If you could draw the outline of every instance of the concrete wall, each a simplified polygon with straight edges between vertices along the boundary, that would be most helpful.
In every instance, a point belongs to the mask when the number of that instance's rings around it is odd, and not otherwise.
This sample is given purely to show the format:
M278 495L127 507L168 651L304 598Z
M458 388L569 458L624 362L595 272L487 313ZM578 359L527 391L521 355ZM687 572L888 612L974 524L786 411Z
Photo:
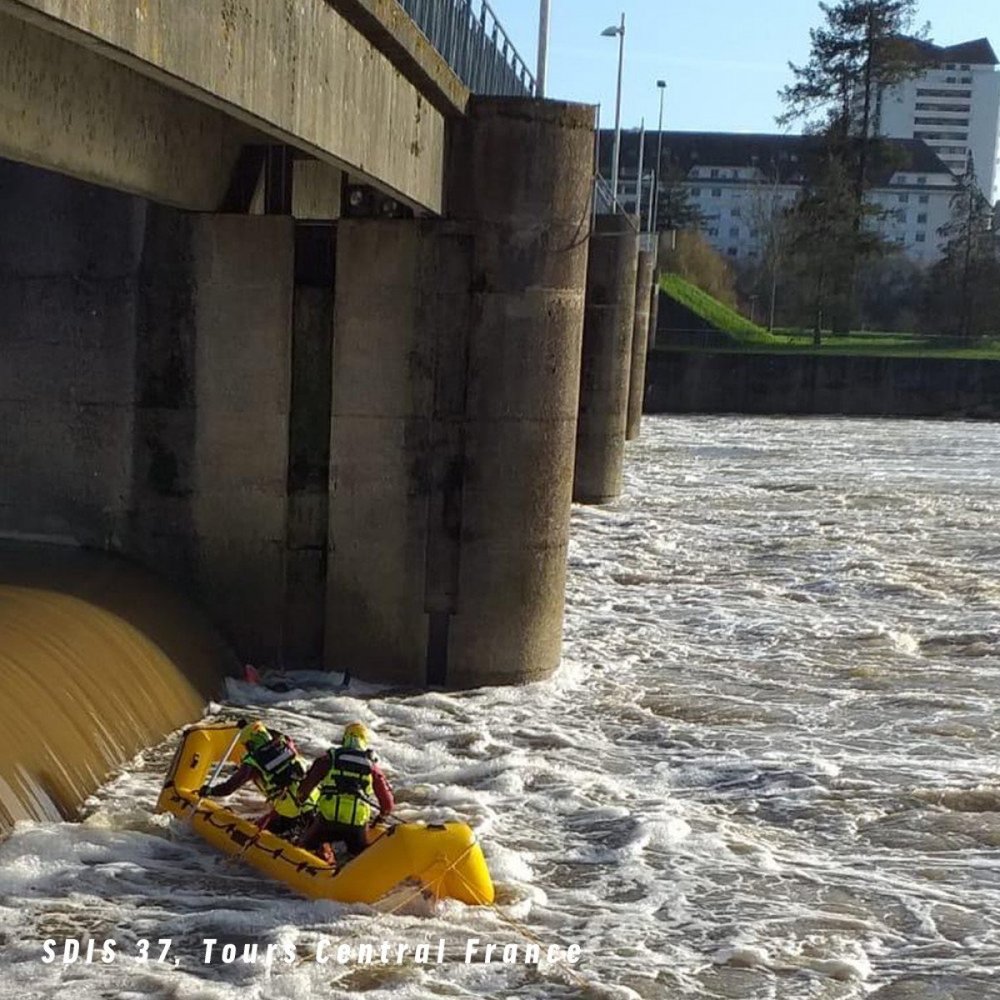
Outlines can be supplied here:
M322 643L333 253L303 252L303 259L320 262L312 274L295 272L295 224L290 217L190 215L8 161L0 161L0 428L0 536L56 540L127 553L175 582L210 610L215 621L245 657L280 663L285 649L316 663Z
M983 361L852 356L809 356L770 354L710 353L658 350L650 353L645 412L658 413L829 414L867 416L1000 418L1000 363Z
M98 546L122 544L131 503L137 279L145 228L146 206L142 201L77 183L18 164L0 160L0 483L0 535L67 539Z
M471 321L471 236L455 226L436 222L351 220L339 223L330 489L330 543L326 645L328 665L383 680L423 684L427 680L429 615L455 611L461 498L462 428L466 387L467 332Z
M442 202L445 115L345 15L323 0L278 3L273 0L124 0L0 0L0 11L62 36L103 56L108 74L118 75L121 64L185 96L222 111L228 117L380 185L415 206L438 212ZM31 158L39 165L60 169L69 155L63 147L62 127L86 114L86 104L79 102L57 63L43 64L34 59L35 72L20 80L16 113L36 119L51 138L50 159ZM134 156L142 156L144 118L136 115L122 122L118 144ZM91 89L109 94L113 110L122 98L120 85L94 79ZM6 74L13 83L21 65L16 53L6 52ZM424 63L447 79L450 69L423 52ZM99 103L89 116L99 124L108 118L109 110ZM104 164L100 173L112 174L112 166ZM185 169L191 169L191 157L184 157ZM59 98L54 104L47 97L55 92Z

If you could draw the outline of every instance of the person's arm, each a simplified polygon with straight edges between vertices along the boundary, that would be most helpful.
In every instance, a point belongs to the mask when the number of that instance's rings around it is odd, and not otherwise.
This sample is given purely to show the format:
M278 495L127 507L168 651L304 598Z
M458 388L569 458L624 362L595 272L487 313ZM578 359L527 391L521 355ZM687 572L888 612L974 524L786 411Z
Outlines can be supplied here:
M304 803L314 788L319 785L331 767L330 755L328 751L316 759L305 776L299 784L297 799L299 804Z
M241 764L235 772L225 781L215 786L203 785L199 792L202 797L209 795L224 797L235 791L253 778L254 770L250 764Z
M372 765L372 780L374 792L379 804L380 815L387 816L391 813L394 807L394 797L390 786L384 774L377 765Z

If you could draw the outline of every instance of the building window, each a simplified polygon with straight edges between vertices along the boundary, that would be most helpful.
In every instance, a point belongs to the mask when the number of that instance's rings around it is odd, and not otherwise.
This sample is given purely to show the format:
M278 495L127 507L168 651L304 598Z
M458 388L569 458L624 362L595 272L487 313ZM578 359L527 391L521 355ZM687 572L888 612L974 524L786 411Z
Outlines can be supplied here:
M956 64L946 64L945 69L948 70L952 71L956 69Z
M951 76L947 77L946 76L945 82L951 84L957 83L956 78L957 77Z
M721 188L712 188L711 191L711 197L721 197Z
M741 207L735 205L731 210L732 217L736 218L741 217Z
M938 90L930 89L918 88L917 93L917 97L939 97L955 99L958 98L971 98L972 95L971 90L959 91Z
M729 236L735 238L739 238L740 231L738 227L731 227L729 231Z
M902 193L898 195L898 201L901 203L909 203L909 194Z
M716 237L720 234L718 228L714 227L708 229L708 235L711 237Z
M691 196L700 196L701 192L701 187L693 187L691 190Z
M917 176L917 185L926 185L927 181L926 176Z
M918 232L915 237L916 243L926 243L926 235L922 232Z
M965 84L972 84L972 76L961 77L960 83Z
M727 249L727 254L732 257L737 256L738 251L736 247L731 247Z
M711 170L711 175L710 175L712 179L717 179L719 176L719 170L714 168L712 169Z
M909 181L907 175L899 175L897 179L897 183L901 184L905 184Z
M920 204L929 204L929 195L923 194L919 196L918 200Z
M917 224L927 224L927 213L921 213L917 215Z

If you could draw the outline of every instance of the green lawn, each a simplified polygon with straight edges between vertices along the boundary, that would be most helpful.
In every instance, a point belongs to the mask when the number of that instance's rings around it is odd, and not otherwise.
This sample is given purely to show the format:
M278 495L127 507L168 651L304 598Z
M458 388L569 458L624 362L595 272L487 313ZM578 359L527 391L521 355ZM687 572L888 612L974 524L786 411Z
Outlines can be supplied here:
M813 345L812 331L779 330L774 331L778 341L771 349L783 353L804 353L956 358L983 359L1000 359L1000 340L987 340L968 343L956 338L923 336L918 334L868 331L843 334L824 333L818 348ZM741 349L755 349L749 345Z
M729 345L712 347L658 345L672 350L695 351L717 351L914 357L928 357L1000 360L1000 339L980 340L968 343L953 337L929 337L916 334L875 331L857 332L848 335L824 333L820 347L813 346L812 331L778 328L772 334L676 274L668 273L662 276L659 288L731 339Z

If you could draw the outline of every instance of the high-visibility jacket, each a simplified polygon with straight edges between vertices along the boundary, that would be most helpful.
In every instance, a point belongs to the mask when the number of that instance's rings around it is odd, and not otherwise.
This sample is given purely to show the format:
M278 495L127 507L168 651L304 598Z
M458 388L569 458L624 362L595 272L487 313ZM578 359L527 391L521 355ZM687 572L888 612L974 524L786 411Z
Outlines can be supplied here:
M360 827L366 826L371 818L374 791L372 775L373 763L371 751L340 747L329 750L330 767L318 788L319 798L316 808L320 815L328 822Z
M301 805L298 801L299 784L306 772L305 762L297 753L294 745L287 737L278 736L265 746L249 752L243 758L242 763L253 768L253 781L265 796L274 811L281 816L291 818L313 811L319 796L317 790L310 794Z

